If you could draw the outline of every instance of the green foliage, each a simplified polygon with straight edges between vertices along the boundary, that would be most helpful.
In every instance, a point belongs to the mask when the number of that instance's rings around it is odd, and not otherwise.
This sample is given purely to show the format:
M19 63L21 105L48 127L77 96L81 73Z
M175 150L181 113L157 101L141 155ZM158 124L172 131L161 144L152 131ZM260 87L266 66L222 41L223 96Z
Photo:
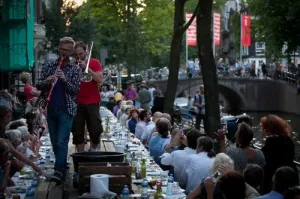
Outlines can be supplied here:
M172 33L173 15L173 2L168 0L113 0L90 0L86 3L90 5L88 12L80 11L80 16L84 16L88 14L98 23L97 31L98 30L97 42L103 47L108 48L109 57L115 54L118 58L118 62L125 63L129 69L134 66L139 70L154 66L163 66L167 65L168 58L168 54L170 47L170 41Z
M92 19L89 15L80 15L80 13L88 12L89 7L85 4L80 7L76 6L75 1L70 1L63 3L63 0L54 0L49 2L49 8L44 3L44 7L46 26L46 31L47 37L51 42L53 48L57 47L59 43L59 39L65 36L70 36L76 41L83 41L87 43L96 39L97 35L97 30L96 21ZM96 58L99 54L99 47L98 50L96 45L93 51Z
M48 6L47 8L45 4L43 4L44 10L44 16L46 23L46 34L47 38L51 41L53 47L54 46L58 46L59 40L61 37L65 35L66 25L66 21L64 17L61 12L61 9L63 5L63 1L61 0L51 0L53 1L49 1Z
M267 46L272 50L267 51L277 52L281 52L282 47L286 42L288 46L287 52L288 54L292 52L299 47L300 41L300 28L299 30L300 22L300 0L290 0L286 1L276 0L267 0L263 1L259 0L248 0L250 10L256 18L253 22L253 26L257 35L260 40L266 42Z

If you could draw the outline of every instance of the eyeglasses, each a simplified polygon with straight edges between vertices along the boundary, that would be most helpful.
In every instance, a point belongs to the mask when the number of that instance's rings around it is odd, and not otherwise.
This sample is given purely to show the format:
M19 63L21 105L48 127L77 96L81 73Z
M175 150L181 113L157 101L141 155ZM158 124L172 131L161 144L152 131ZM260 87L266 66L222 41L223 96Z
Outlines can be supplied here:
M74 50L70 49L64 49L60 47L59 50L59 51L64 52L72 52Z

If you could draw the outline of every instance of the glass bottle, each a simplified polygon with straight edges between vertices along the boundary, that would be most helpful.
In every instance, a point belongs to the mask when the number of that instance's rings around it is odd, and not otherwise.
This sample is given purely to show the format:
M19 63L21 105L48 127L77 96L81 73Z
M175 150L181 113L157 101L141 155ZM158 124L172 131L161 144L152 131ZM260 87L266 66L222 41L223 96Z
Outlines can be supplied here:
M157 189L155 195L154 194L154 199L163 199L164 197L163 196L162 189L162 185L160 181L157 181Z
M132 155L131 164L132 170L132 174L135 174L136 171L137 161L135 152L133 152Z
M142 178L146 178L146 167L147 169L146 164L146 160L144 159L142 159L141 170L141 176Z

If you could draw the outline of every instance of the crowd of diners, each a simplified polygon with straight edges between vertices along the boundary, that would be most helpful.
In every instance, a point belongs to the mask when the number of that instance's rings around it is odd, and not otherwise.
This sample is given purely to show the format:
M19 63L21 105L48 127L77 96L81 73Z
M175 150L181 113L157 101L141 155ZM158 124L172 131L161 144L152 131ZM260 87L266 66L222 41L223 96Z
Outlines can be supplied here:
M120 92L114 94L113 99L103 105L112 111L122 126L135 135L145 146L149 151L155 162L164 170L168 170L173 174L175 179L186 192L188 199L196 198L219 199L243 199L247 198L272 199L295 199L300 198L300 193L298 173L294 160L295 154L295 146L291 138L292 128L285 120L275 115L269 115L260 119L261 132L266 138L263 147L259 149L254 148L252 144L254 133L252 127L246 123L240 123L235 134L235 143L226 146L226 131L222 129L215 132L216 139L210 137L193 127L181 129L173 123L172 118L169 114L157 111L151 113L148 103L144 108L135 106L137 96L132 100L128 99ZM40 117L39 110L32 111L33 107L29 108L31 101L27 100L27 107L32 110L27 112L26 119L17 119L15 112L18 101L11 94L8 101L0 100L0 192L9 194L7 187L15 185L11 178L17 171L21 171L25 164L30 165L37 173L42 171L34 162L38 157L39 145L39 137L47 132L47 125L44 117ZM38 96L39 92L31 86L30 76L26 79L23 74L25 83L29 86L28 97ZM220 153L215 153L215 145L220 145ZM144 84L141 89L148 89ZM7 93L0 93L2 96Z
M243 199L248 198L271 199L293 199L300 198L300 192L298 172L297 168L294 162L295 152L295 146L291 137L292 129L288 122L276 115L268 115L260 119L261 134L267 138L266 139L261 149L253 147L254 132L251 126L246 123L240 123L235 134L235 142L227 146L226 131L221 129L214 133L217 139L209 137L193 127L189 128L185 128L181 131L177 125L173 124L171 116L167 113L157 112L152 113L146 110L135 108L131 100L119 100L117 104L112 108L119 122L138 138L147 148L157 164L164 170L170 170L181 187L186 190L188 199L198 198L217 199ZM220 145L220 151L217 155L214 150L216 145ZM214 140L218 140L217 144Z

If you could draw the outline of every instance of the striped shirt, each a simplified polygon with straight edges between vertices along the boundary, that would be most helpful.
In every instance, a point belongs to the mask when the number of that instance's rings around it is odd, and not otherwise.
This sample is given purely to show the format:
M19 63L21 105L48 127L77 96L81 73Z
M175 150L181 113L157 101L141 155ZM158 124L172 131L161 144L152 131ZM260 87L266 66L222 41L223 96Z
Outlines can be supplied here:
M256 151L256 157L253 159L249 159L243 151L243 149L238 147L230 147L226 150L226 154L234 161L235 169L236 170L243 172L244 169L246 168L247 164L256 164L262 167L263 168L265 164L265 160L264 155L262 151L257 149L253 149Z

